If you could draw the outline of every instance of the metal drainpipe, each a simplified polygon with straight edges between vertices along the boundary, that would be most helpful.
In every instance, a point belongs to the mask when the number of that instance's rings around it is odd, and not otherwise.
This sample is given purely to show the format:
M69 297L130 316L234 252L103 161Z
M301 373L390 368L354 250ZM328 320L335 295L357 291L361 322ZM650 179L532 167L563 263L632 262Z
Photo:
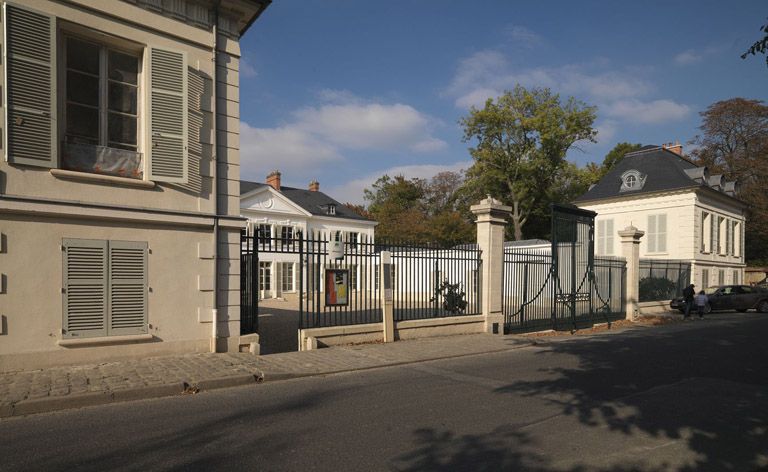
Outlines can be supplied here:
M214 169L214 176L212 184L212 191L214 206L214 238L213 259L214 265L213 286L214 306L212 312L211 352L217 352L218 327L218 255L219 233L219 212L218 207L219 199L217 190L218 174L218 150L217 141L218 131L217 108L217 91L218 27L218 23L220 2L218 1L214 4L213 33L213 69L212 92L212 121L213 125L212 148L212 158Z

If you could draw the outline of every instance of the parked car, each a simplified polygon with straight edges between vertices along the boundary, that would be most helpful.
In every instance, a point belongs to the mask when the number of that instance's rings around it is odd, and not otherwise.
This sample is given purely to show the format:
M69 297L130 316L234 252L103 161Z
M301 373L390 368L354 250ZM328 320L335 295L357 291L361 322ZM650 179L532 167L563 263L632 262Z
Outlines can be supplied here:
M714 311L735 310L741 312L745 312L750 309L755 309L759 312L768 313L768 289L757 287L742 285L724 285L726 286L711 287L704 290L708 297L708 303L705 309L705 314ZM684 313L685 306L683 302L683 297L674 298L670 303L670 307ZM695 305L690 312L695 313L696 310Z

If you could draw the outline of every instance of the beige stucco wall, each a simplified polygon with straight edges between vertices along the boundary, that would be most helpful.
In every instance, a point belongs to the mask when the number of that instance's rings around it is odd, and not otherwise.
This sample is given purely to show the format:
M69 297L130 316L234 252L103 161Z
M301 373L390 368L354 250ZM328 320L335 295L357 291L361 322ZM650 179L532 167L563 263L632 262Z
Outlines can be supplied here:
M61 294L63 262L61 246L63 238L139 241L146 241L149 247L148 264L148 311L149 333L155 337L154 342L173 343L184 341L201 340L200 346L206 346L211 332L210 315L206 318L205 307L213 307L213 292L207 287L199 285L198 279L209 280L213 278L213 260L205 249L213 245L213 235L207 227L166 226L74 219L44 218L21 215L3 215L0 227L4 243L4 252L0 253L0 269L6 282L5 290L0 296L0 308L5 332L0 337L0 367L4 356L11 354L30 354L53 350L65 358L80 347L63 348L56 343L62 339L63 298ZM106 354L112 347L98 348Z

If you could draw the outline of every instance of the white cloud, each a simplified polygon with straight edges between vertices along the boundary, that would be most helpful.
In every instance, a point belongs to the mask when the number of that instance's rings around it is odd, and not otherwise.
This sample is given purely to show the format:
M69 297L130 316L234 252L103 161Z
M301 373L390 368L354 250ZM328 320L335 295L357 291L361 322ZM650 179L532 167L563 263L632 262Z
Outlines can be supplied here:
M241 121L240 126L240 148L242 173L249 178L258 180L263 179L267 172L276 168L286 171L294 171L303 169L308 166L314 166L329 162L341 160L342 156L336 147L328 143L319 140L310 134L294 127L288 126L276 128L255 128Z
M242 173L249 178L261 179L265 173L276 168L287 173L304 176L309 170L325 163L344 160L345 151L358 150L427 153L441 151L448 146L446 142L434 136L431 131L436 120L408 105L396 104L367 103L346 91L323 90L319 94L327 101L337 102L299 109L293 113L293 120L276 128L256 128L242 121L240 138Z
M692 50L687 50L676 55L674 59L675 62L680 65L687 65L697 63L703 59L703 55L696 52Z
M369 189L376 180L385 174L391 177L401 175L408 179L415 178L429 179L441 172L451 171L456 172L467 169L472 165L472 161L461 161L452 164L442 165L432 164L397 166L373 172L363 177L354 179L337 186L331 186L325 191L339 201L357 204L364 204L364 189Z
M598 143L603 144L611 143L617 131L617 123L612 120L607 120L597 123L595 127L598 133L596 138Z
M541 36L524 26L518 25L509 25L504 32L504 33L514 44L530 48L541 44L543 40Z
M689 106L665 99L646 102L635 99L628 99L614 102L604 109L605 113L611 116L622 119L629 122L649 124L657 124L672 121L676 121L685 118L690 112Z
M453 97L455 106L466 110L472 106L482 107L487 99L497 97L505 90L512 90L517 83L527 88L536 87L546 87L564 95L572 96L598 106L598 116L613 118L598 125L600 133L599 139L605 143L613 137L621 121L636 123L655 124L679 120L690 114L690 106L667 99L644 99L656 89L644 76L642 69L605 70L610 64L603 60L582 64L572 64L556 67L541 67L515 68L507 56L493 49L477 52L461 60L451 82L444 92L445 96ZM717 52L712 48L711 53Z

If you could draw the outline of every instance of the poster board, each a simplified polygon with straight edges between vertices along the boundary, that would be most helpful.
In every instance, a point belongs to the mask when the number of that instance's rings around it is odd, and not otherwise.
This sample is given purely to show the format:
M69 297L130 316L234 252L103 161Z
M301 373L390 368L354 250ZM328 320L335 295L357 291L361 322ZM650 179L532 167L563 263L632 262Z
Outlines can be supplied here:
M347 306L349 293L349 269L326 269L325 274L325 306Z

